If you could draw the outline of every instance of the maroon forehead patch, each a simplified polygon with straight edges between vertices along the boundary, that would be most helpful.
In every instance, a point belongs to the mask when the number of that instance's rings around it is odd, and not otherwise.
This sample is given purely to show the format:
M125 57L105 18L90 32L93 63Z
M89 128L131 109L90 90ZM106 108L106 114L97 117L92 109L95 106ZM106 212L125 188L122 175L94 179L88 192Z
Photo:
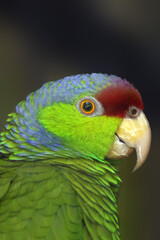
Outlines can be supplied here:
M134 88L132 84L131 84L125 80L120 79L115 83L117 84L107 87L99 92L98 93L96 96L96 99L103 105L104 109L104 114L108 116L114 116L122 118L125 117L126 114L130 106L134 106L142 110L143 110L143 104L141 96L137 89Z

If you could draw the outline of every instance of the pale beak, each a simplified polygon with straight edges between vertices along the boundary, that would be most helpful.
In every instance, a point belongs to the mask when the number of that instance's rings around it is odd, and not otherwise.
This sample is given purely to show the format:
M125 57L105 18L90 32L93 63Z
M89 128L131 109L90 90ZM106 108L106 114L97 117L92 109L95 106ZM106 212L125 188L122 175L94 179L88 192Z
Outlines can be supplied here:
M140 112L139 116L133 119L127 117L123 119L117 131L115 136L115 140L110 151L107 156L109 158L121 158L124 156L129 156L133 150L134 149L136 150L137 158L137 162L135 167L133 171L137 170L144 162L146 159L150 149L151 139L151 131L149 123L144 113Z

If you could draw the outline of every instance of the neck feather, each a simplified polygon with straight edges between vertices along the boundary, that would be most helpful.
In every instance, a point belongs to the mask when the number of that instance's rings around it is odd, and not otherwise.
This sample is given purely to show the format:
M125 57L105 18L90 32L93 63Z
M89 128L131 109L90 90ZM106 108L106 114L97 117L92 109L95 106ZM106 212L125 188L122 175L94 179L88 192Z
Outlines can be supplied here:
M57 159L57 163L54 159L54 164L61 165L64 173L72 185L77 194L77 198L79 203L82 210L83 217L88 234L91 236L91 239L101 239L100 236L102 234L108 238L106 239L113 239L120 240L119 231L119 225L117 207L117 200L116 198L119 187L121 180L117 174L117 170L107 162L105 163L94 161L87 160L83 159Z

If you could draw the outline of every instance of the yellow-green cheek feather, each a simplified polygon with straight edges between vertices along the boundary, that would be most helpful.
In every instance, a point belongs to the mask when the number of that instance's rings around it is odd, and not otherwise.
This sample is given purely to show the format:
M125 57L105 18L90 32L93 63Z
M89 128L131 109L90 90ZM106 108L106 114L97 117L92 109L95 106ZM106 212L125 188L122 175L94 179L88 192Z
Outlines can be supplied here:
M67 104L63 103L56 103L51 106L48 106L40 110L37 116L38 121L42 124L46 131L55 135L60 139L62 144L66 147L68 147L71 151L75 151L80 153L83 157L92 158L96 158L102 161L109 151L113 142L115 137L115 133L122 120L121 118L112 117L108 117L104 115L100 116L90 117L82 115L77 109L74 105Z

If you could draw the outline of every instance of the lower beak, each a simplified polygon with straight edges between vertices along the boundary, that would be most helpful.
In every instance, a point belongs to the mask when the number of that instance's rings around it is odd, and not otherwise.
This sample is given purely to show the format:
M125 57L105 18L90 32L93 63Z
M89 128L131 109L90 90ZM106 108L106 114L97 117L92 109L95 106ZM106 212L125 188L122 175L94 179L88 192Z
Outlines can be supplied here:
M136 170L143 164L147 157L150 149L151 139L151 131L148 120L143 112L141 112L138 117L134 119L128 118L124 118L117 131L115 138L115 140L110 151L107 156L109 158L119 158L125 156L129 156L134 149L136 150L137 156L137 162L135 168L132 170L134 171Z

